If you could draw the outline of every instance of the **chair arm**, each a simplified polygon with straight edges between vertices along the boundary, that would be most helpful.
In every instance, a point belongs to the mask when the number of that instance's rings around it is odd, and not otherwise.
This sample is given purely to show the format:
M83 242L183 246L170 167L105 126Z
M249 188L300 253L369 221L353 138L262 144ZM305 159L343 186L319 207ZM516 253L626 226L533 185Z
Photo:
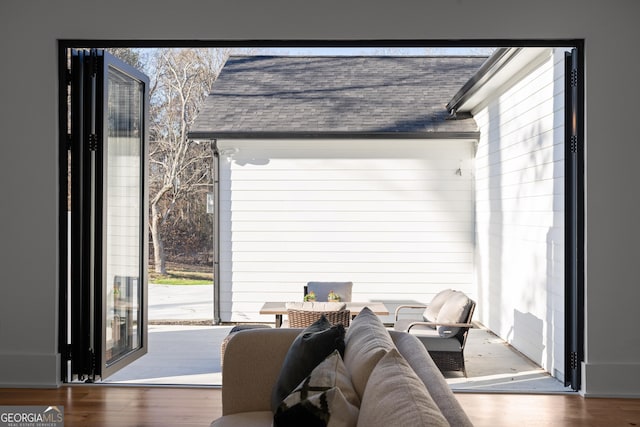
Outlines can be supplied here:
M439 326L469 328L475 328L474 324L470 323L443 323L429 322L425 322L415 321L417 322L412 322L407 328L407 332L409 332L410 331L412 327L419 325L426 326L438 327Z
M401 305L396 308L395 313L395 319L397 322L401 309L426 309L428 305Z

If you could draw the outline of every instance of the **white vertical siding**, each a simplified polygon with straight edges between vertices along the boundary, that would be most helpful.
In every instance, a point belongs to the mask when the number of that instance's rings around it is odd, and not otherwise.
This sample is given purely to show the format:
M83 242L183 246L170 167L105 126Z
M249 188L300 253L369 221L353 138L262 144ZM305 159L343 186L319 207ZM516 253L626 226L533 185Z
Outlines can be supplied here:
M384 301L391 311L401 302L429 302L433 294L446 287L460 289L473 294L473 141L397 140L310 140L217 141L221 151L233 147L239 150L229 159L221 158L220 230L221 246L221 317L223 321L274 321L270 317L257 314L264 301L300 301L307 281L354 281L353 301Z
M563 378L564 320L563 316L564 286L564 125L564 72L563 53L558 49L546 61L474 114L481 131L481 136L475 159L476 163L477 277L479 298L478 319L533 360L558 377Z

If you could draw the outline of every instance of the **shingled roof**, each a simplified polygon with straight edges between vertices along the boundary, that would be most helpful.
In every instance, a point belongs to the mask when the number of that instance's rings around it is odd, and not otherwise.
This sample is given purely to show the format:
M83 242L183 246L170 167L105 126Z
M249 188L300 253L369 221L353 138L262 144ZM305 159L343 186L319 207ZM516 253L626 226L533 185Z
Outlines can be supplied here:
M399 57L365 56L318 56L302 57L280 56L229 57L189 133L191 138L329 137L361 136L382 137L438 137L451 138L477 136L476 122L468 116L451 120L445 106L457 92L482 65L487 57L469 56Z

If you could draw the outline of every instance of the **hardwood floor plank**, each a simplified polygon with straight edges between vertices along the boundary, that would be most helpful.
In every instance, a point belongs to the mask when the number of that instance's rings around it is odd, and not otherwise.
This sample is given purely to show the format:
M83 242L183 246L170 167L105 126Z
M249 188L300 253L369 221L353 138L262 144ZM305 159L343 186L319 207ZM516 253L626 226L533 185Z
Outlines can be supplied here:
M539 426L588 427L640 426L640 399L614 399L584 398L578 395L541 395L519 394L491 394L459 393L455 395L476 427L507 427L518 426L535 427Z
M64 406L65 426L90 426L94 427L129 426L159 426L170 425L190 427L200 427L207 426L222 413L221 402L221 390L213 388L116 387L95 385L73 385L52 389L0 389L0 405L53 405Z
M221 390L215 388L152 387L126 387L95 385L69 385L54 389L0 389L0 405L53 405L64 406L65 427L85 426L98 427L127 426L166 426L205 427L222 414L221 399ZM459 393L455 395L476 427L540 427L544 426L587 427L621 427L640 426L640 399L611 399L583 398L578 395L547 395Z

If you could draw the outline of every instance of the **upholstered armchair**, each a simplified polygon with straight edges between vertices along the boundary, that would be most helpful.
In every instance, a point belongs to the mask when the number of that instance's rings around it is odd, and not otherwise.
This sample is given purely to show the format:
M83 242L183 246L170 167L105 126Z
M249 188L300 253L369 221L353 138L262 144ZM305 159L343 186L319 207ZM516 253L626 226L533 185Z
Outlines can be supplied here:
M467 377L464 359L464 351L469 329L474 326L471 322L476 303L460 291L448 289L438 293L428 305L402 305L397 307L395 314L395 320L394 329L415 335L423 344L441 371L461 371ZM410 318L401 318L401 313L410 309L420 309L424 310L420 319Z

